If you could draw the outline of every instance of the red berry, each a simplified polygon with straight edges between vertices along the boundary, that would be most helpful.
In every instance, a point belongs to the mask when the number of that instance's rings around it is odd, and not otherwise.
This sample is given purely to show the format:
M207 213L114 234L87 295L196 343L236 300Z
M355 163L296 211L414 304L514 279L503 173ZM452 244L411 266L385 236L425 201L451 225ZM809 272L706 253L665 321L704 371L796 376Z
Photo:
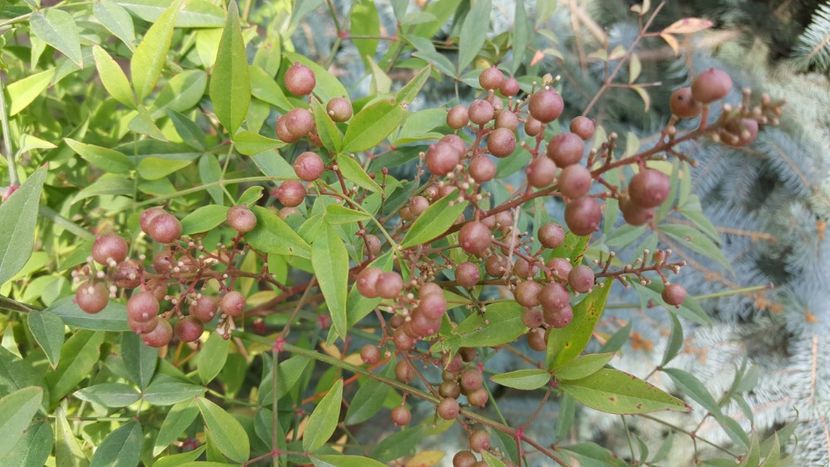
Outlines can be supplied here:
M485 269L488 274L492 276L499 277L503 276L508 270L509 266L507 258L499 254L494 254L486 258L485 263Z
M524 126L525 133L529 136L534 137L542 133L544 128L544 124L538 120L530 116L528 116Z
M513 271L518 277L526 279L533 277L539 272L539 265L534 261L532 265L525 258L521 257L516 260L516 261L513 267Z
M373 256L377 256L382 246L381 241L376 235L372 234L367 234L364 238L367 249L369 253Z
M547 147L547 155L560 167L565 167L579 162L582 158L584 147L584 143L582 139L574 133L568 132L562 132L553 137L550 141Z
M542 285L535 281L531 280L526 280L518 283L514 292L514 296L517 302L523 306L528 307L533 307L539 305L539 297L543 288Z
M193 342L199 339L203 331L203 326L201 322L195 318L190 316L181 319L177 322L175 330L176 334L181 341L188 342Z
M576 198L568 203L565 210L565 220L570 230L576 235L584 236L589 235L598 229L601 221L602 213L599 203L593 198L587 197Z
M497 169L496 165L485 155L477 155L470 161L469 168L470 176L478 183L484 183L493 179L495 176Z
M293 166L296 175L301 179L307 181L313 181L318 179L322 175L325 170L325 164L319 155L310 151L306 151L299 155L295 160Z
M222 296L219 303L219 307L222 312L233 318L238 317L243 313L245 307L246 301L245 297L239 291L231 291Z
M108 303L109 297L109 292L106 286L103 282L86 282L79 287L76 292L74 301L82 311L91 314L97 313L104 309Z
M539 327L544 323L542 313L540 308L535 307L533 308L526 308L522 313L522 321L525 326L532 329L533 328Z
M477 452L488 451L491 446L489 435L486 431L482 430L476 430L470 434L469 439L469 443L472 450Z
M498 128L504 128L515 132L518 128L520 122L516 114L508 110L501 110L496 117L496 121L495 126Z
M484 125L493 119L495 115L495 111L492 104L484 100L478 99L472 102L469 107L468 113L470 121L480 125Z
M490 229L480 222L476 221L472 221L465 224L461 229L459 235L459 242L462 248L468 253L475 255L480 255L486 251L491 244L491 233Z
M131 320L128 316L127 322L130 329L137 334L143 334L147 333L151 331L157 326L158 318L154 317L147 321L137 321Z
M550 159L544 156L540 156L533 159L526 169L528 183L533 187L540 188L550 185L554 180L556 176L556 164Z
M459 263L455 271L456 280L462 287L471 288L477 285L481 277L480 271L478 266L470 262Z
M467 347L463 347L459 350L459 354L464 362L469 362L475 360L476 356L477 356L477 352L475 348Z
M451 108L448 112L446 121L449 127L455 129L459 129L464 127L468 124L469 120L468 109L464 106L459 104Z
M648 208L658 207L668 196L670 189L670 181L667 175L657 170L651 169L646 169L641 171L632 178L628 187L628 191L631 201L641 207Z
M579 265L572 269L568 277L569 284L574 291L581 293L589 292L593 288L595 277L594 272L587 265Z
M432 319L424 314L419 307L415 311L409 324L409 329L417 338L423 338L437 333L441 325L441 319Z
M722 141L729 146L738 147L742 147L751 144L757 137L759 129L758 122L753 119L744 118L727 124L726 129L731 138L722 138Z
M530 115L537 120L543 123L547 123L552 121L559 117L564 109L564 102L561 96L554 90L549 88L540 90L531 95L528 106Z
M172 338L173 334L173 329L169 321L162 319L158 319L155 327L151 330L143 334L143 340L146 345L153 347L162 347L168 344Z
M442 397L446 397L457 398L460 394L460 389L459 385L455 382L455 378L451 378L450 380L444 380L439 387L439 393Z
M505 76L495 65L482 72L479 76L479 83L481 87L487 90L495 90L501 87L505 80Z
M586 117L582 116L577 116L571 121L570 126L570 131L580 137L581 139L586 140L590 139L593 135L595 131L595 123L590 119Z
M161 243L171 243L179 239L182 229L180 221L173 215L165 212L154 217L150 223L148 231L148 235L155 241Z
M295 140L307 135L314 129L314 121L313 116L309 110L302 108L294 108L286 113L282 118L284 118L285 128ZM293 141L285 141L289 143Z
M624 220L629 224L635 226L645 225L653 220L655 216L655 209L642 207L633 202L629 198L625 197L620 199L619 204L620 209L623 215Z
M371 267L365 269L358 274L356 281L357 290L364 296L368 298L375 298L379 296L378 290L376 285L379 277L382 273L380 269Z
M500 89L501 94L508 97L512 96L516 96L520 90L520 86L518 81L514 77L509 77L502 82Z
M405 332L404 325L394 331L393 336L393 341L395 345L398 350L403 351L410 350L415 344L415 340Z
M448 144L452 147L462 156L466 151L466 145L463 139L457 135L453 134L449 134L442 137L439 141Z
M544 329L539 327L530 330L527 335L528 344L531 349L535 351L540 352L546 351L547 347L546 338L546 333Z
M303 203L307 192L301 182L293 180L287 180L280 185L274 193L277 199L286 207L296 207Z
M128 301L126 307L128 319L138 322L146 322L151 320L156 317L160 308L159 301L153 293L148 291L143 291L138 293L133 294Z
M226 220L229 226L240 233L246 233L251 231L257 226L257 219L254 213L245 205L238 205L230 208L227 214Z
M152 226L152 220L159 215L166 213L165 209L158 207L154 207L143 211L140 216L140 224L141 230L145 233L149 235L150 229L151 224Z
M478 462L474 454L470 451L458 451L453 458L453 467L472 467Z
M464 371L461 375L460 379L462 388L467 391L472 391L482 387L483 379L482 372L476 368L471 368Z
M708 104L716 100L722 99L727 96L732 87L732 80L730 76L722 70L714 68L709 68L694 79L691 86L692 94L695 100L704 104Z
M417 309L427 317L430 319L435 320L440 319L447 311L448 304L442 293L431 293L420 298L420 301Z
M214 297L208 296L200 296L189 308L189 314L202 322L208 322L212 320L218 309L218 302Z
M440 142L431 145L427 151L425 159L428 168L433 174L441 176L446 175L454 170L459 163L461 158L461 153L449 143Z
M403 281L401 277L397 272L392 271L390 272L382 272L377 278L375 285L378 295L383 298L390 299L396 298L400 293L403 287Z
M668 284L663 290L661 294L664 301L669 305L680 306L685 300L687 293L685 289L681 285L677 284Z
M555 328L564 328L573 320L573 311L570 305L564 307L556 310L552 309L551 310L545 309L543 313L544 319L547 324Z
M702 110L702 105L692 97L692 91L690 87L685 87L674 90L670 97L670 109L673 114L681 118L692 118L698 116Z
M546 265L550 269L552 274L555 279L561 282L566 281L572 269L572 264L567 259L563 258L551 258Z
M371 344L367 344L362 347L360 352L361 358L363 362L370 365L374 365L378 363L381 359L381 353L380 349L376 346Z
M593 179L590 171L584 166L577 164L567 166L563 169L559 177L558 184L558 188L563 195L569 198L577 198L586 195L590 190Z
M538 294L538 300L544 310L551 311L560 310L569 305L570 301L570 297L566 289L561 285L555 282L551 282L544 286Z
M412 215L416 217L423 213L429 206L429 202L426 198L422 196L417 195L410 199L409 204L409 208Z
M415 371L413 367L405 360L399 360L395 367L395 374L397 379L402 382L407 383L411 381L415 376Z
M141 282L141 269L137 262L129 259L118 264L113 275L113 279L116 286L121 288L132 289L139 286Z
M433 294L438 294L443 296L443 289L438 285L432 282L427 282L429 283L424 283L418 291L419 298L423 299L427 296Z
M560 225L553 223L548 223L540 227L537 236L542 246L546 248L556 248L564 242L565 233Z
M289 131L286 125L287 119L285 115L283 115L276 120L275 127L275 132L278 139L284 142L289 143L293 143L299 140L303 135L296 135Z
M353 112L352 105L346 97L334 97L327 103L326 110L331 119L336 122L344 122L350 119Z
M126 259L128 251L128 246L126 240L115 234L104 234L96 237L92 247L92 256L95 261L102 265L107 265L110 260L120 263Z
M456 399L447 397L447 398L442 399L437 408L438 415L445 420L450 420L454 419L458 416L460 411L460 407Z
M312 70L302 64L294 62L286 71L284 77L284 83L287 90L292 94L296 96L304 96L310 94L316 85L316 79Z
M511 155L516 146L516 139L514 133L510 129L504 128L497 128L491 132L487 140L487 148L490 153L497 157L505 157Z
M393 409L391 413L391 417L394 424L398 426L405 426L410 424L411 420L411 413L409 409L405 406L401 405Z

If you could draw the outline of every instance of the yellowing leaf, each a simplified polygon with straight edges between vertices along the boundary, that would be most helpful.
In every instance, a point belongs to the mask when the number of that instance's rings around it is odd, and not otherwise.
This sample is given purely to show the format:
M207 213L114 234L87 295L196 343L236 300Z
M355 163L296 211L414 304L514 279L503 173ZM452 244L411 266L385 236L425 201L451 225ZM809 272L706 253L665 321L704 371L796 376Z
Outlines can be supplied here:
M670 34L664 33L660 33L660 37L666 41L669 46L673 49L675 55L679 55L679 47L680 49L679 43L675 37Z
M711 28L713 25L712 21L701 18L689 17L678 20L664 29L661 34L671 33L674 34L690 34Z
M407 467L428 467L436 465L441 461L444 456L444 452L440 451L422 451L417 454L408 460L405 465Z

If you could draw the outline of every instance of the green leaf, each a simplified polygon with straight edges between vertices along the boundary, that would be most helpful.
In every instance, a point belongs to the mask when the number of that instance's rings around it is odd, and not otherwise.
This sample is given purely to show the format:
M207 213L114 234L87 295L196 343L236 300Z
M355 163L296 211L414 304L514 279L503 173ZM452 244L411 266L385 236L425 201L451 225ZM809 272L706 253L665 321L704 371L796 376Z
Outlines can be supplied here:
M439 342L439 346L455 350L461 347L486 347L495 346L514 341L527 330L521 318L523 307L513 300L506 300L488 304L483 313L472 313L458 325L446 339L443 345Z
M250 448L248 436L241 424L232 416L216 404L202 397L198 397L197 402L209 434L211 443L223 454L231 460L238 463L246 462L250 453Z
M344 421L348 425L358 424L370 419L381 409L388 394L390 388L385 384L374 379L366 378L351 400Z
M235 147L239 153L250 156L261 153L266 151L284 147L285 143L281 141L263 136L253 131L244 130L233 135L232 139Z
M365 189L375 192L381 192L382 190L379 184L370 177L359 163L358 161L346 154L342 154L337 157L337 164L345 179Z
M46 311L58 315L68 326L82 329L112 331L131 331L127 322L125 305L117 302L110 301L106 307L101 311L93 315L83 312L73 301L73 297L69 296L61 299L52 304Z
M38 11L33 14L29 20L32 33L39 38L62 53L80 68L83 68L83 59L81 51L80 38L77 26L71 14L55 8L50 8L44 11Z
M0 455L0 465L7 467L33 467L46 465L47 460L52 452L55 437L49 422L34 423L26 429L23 435L13 447L5 453Z
M200 350L196 358L196 364L200 380L205 384L213 380L219 373L226 362L229 351L230 341L225 339L218 333L212 333Z
M268 75L272 77L278 72L280 66L282 55L282 47L280 34L275 29L269 29L268 33L263 41L259 43L253 61L253 65L259 67Z
M245 205L249 207L253 206L263 195L264 190L262 186L255 185L248 188L240 195L236 203L240 205Z
M328 223L337 225L340 224L354 224L360 221L370 220L372 216L365 212L347 208L339 204L331 204L326 207L325 219Z
M347 152L356 152L365 151L378 145L400 125L407 114L402 106L393 99L384 99L369 105L360 110L350 121L344 137L342 151Z
M92 165L106 172L121 174L127 174L133 167L133 163L126 155L116 150L104 147L80 142L66 137L64 140L71 149Z
M670 337L665 349L663 357L660 365L664 366L672 360L679 352L683 343L684 338L682 325L675 314L671 313L670 316L672 320L672 328Z
M128 12L121 6L110 0L101 0L93 3L93 13L96 19L108 30L122 41L132 50L134 49L135 38L133 21Z
M32 253L40 197L46 174L46 168L40 168L32 174L14 194L6 201L0 205L0 285L5 283L19 272L25 265Z
M153 456L156 456L162 452L174 441L178 439L193 422L199 413L199 409L196 405L195 400L188 400L175 405L170 409L162 423L153 445Z
M49 69L8 84L7 89L10 98L9 111L10 117L15 115L24 109L47 89L51 83L56 71L53 67Z
M594 290L584 297L578 304L573 307L573 321L565 328L551 330L548 336L548 361L550 369L556 370L579 355L588 343L593 332L595 326L603 312L612 281L607 279L603 284L594 287Z
M524 61L525 56L530 33L528 28L531 23L528 19L523 0L516 0L515 13L513 24L513 29L511 37L511 49L513 57L510 69L512 75L515 73Z
M136 334L131 332L126 332L122 334L120 350L123 362L128 375L131 380L142 388L146 388L155 373L159 353L158 349L143 344L140 337Z
M168 159L152 156L141 159L137 167L137 171L144 180L157 180L165 177L191 164L194 161L190 160Z
M473 60L483 46L487 36L483 31L489 29L491 8L491 0L474 0L470 9L464 21L460 32L458 62L458 72L464 70Z
M205 387L195 385L174 380L167 378L163 379L157 378L144 392L143 397L149 404L160 406L172 405L184 401L203 395L206 391Z
M210 231L224 223L227 217L228 207L214 204L210 204L201 207L190 213L181 220L183 234L188 235Z
M44 391L39 387L26 387L7 395L0 400L0 453L8 453L22 437L26 429L41 406Z
M251 83L251 91L253 96L262 101L274 105L280 112L286 112L295 107L288 99L283 91L274 80L272 75L269 76L263 69L255 65L250 65L249 76Z
M121 68L118 64L104 49L97 45L92 48L96 66L103 85L110 95L118 101L127 106L133 108L135 107L135 99L132 89L126 76Z
M34 310L28 314L28 324L33 336L44 351L53 369L58 364L60 357L60 351L64 341L64 322L60 317L53 313L46 311L38 310Z
M339 467L383 467L387 465L373 459L361 456L351 455L330 454L328 455L321 455L310 458L316 467L326 467L330 466ZM316 461L322 461L322 463Z
M320 235L312 244L311 261L314 273L331 315L333 325L336 332L341 338L345 338L347 330L347 300L349 265L348 253L344 244L337 232L337 228L326 223L324 235Z
M198 166L199 174L202 182L205 184L217 182L222 178L222 168L219 163L217 158L211 154L205 154L199 158ZM215 203L222 204L224 200L224 193L221 186L213 186L206 189Z
M165 456L160 458L153 463L151 467L180 467L184 465L193 464L196 459L200 458L205 451L207 446L206 445L202 445L193 450ZM198 415L198 410L195 411Z
M486 451L482 451L482 457L488 467L506 467L506 464L502 460Z
M721 410L719 405L702 382L693 375L683 370L671 368L665 368L661 370L667 374L683 393L688 395L705 409L714 415L720 414Z
M510 372L498 374L491 377L492 381L503 386L523 390L534 390L544 386L550 381L551 376L547 371L540 369L523 369Z
M556 378L560 380L569 380L580 379L589 376L605 366L615 355L612 351L607 353L601 353L584 355L570 361L558 368L555 374Z
M255 206L253 210L257 218L257 227L246 235L246 240L254 249L264 252L292 256L298 256L307 259L311 257L311 246L301 237L281 218L266 208Z
M277 399L281 398L294 388L310 363L309 359L300 355L296 355L278 364L278 372ZM259 392L258 399L260 405L270 404L272 400L273 394L272 377L270 371L262 381Z
M99 347L103 342L104 332L80 331L66 341L61 351L61 358L60 363L56 369L46 375L46 382L50 388L51 405L53 405L74 389L80 382L89 377L92 370L97 363L99 355Z
M376 6L374 1L368 0L359 0L353 3L350 15L350 33L359 36L367 36L376 37L380 35L380 20ZM378 39L368 39L362 38L352 40L365 64L367 63L367 57L374 57L377 52Z
M134 403L140 399L140 394L132 387L126 384L120 383L103 383L84 388L74 393L75 396L82 400L98 404L108 408L126 407Z
M58 407L55 412L55 461L57 467L72 466L88 466L88 461L87 456L81 448L78 440L75 436L73 430L68 421L63 407Z
M324 106L316 100L312 100L311 104L311 108L315 121L316 128L324 147L333 153L337 153L342 144L343 136L327 112Z
M431 66L424 66L414 75L407 84L402 87L397 93L396 98L396 102L400 104L408 104L414 101L429 78L432 71Z
M561 381L560 386L562 391L588 407L607 413L620 414L637 414L669 409L671 410L686 411L687 407L682 401L666 393L654 386L627 373L614 369L604 368L585 378L577 380Z
M229 4L227 17L218 50L216 60L210 82L210 96L217 116L222 124L230 134L234 134L244 120L247 113L251 98L251 87L246 53L240 25L236 1L232 0Z
M175 28L218 28L224 25L224 14L221 8L213 4L208 0L187 0L185 4L176 17ZM169 0L117 0L119 4L127 8L144 21L152 23L159 19L169 5Z
M401 244L402 248L407 248L425 243L445 233L455 222L469 203L465 201L460 203L456 202L458 197L457 195L451 194L442 198L434 203L421 214L412 224L406 234ZM451 201L455 204L450 205Z
M136 467L139 463L143 441L143 435L140 423L136 421L131 421L110 433L96 450L90 465L92 467Z
M316 406L310 416L303 436L302 445L304 450L309 451L315 451L323 446L333 434L337 426L342 401L343 383L342 379L338 379L332 387Z
M131 70L132 82L139 102L144 100L153 90L160 76L166 61L167 55L171 45L175 20L183 0L174 0L170 5L151 26L136 49L131 59Z
M711 325L711 320L707 313L697 302L693 297L687 297L683 304L678 307L665 307L672 313L676 313L686 319L702 325ZM662 282L656 281L644 286L635 281L629 282L639 294L644 308L648 305L649 301L660 304L664 303L661 296L663 286Z
M722 251L709 237L698 230L688 225L678 224L663 224L659 226L659 231L667 235L693 251L716 261L727 269L731 268L731 264Z
M204 95L208 82L207 74L201 70L186 70L175 75L166 83L152 103L152 106L156 109L152 114L152 118L159 118L165 115L165 110L172 110L178 112L185 112L197 105Z

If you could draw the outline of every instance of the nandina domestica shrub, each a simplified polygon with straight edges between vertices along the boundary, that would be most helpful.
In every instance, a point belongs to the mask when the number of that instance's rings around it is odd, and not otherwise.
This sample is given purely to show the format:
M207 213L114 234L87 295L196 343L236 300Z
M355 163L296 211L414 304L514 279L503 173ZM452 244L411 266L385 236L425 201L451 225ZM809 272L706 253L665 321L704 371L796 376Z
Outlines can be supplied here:
M693 34L710 26L696 17L652 29L661 7L639 6L642 28L629 49L604 55L609 75L583 109L565 100L555 65L541 69L530 51L525 5L518 1L516 25L506 39L488 38L479 28L490 19L490 1L439 1L420 6L392 2L398 33L382 32L375 2L354 2L348 28L332 2L325 3L337 36L328 58L295 52L291 34L317 4L297 3L285 13L202 0L136 3L106 1L48 6L0 22L12 65L9 103L0 102L10 187L0 208L4 326L0 379L3 465L68 464L255 465L434 465L443 460L457 466L620 464L618 454L570 434L576 407L655 421L693 442L695 459L738 462L784 455L776 432L759 448L758 435L725 414L696 376L667 366L683 344L682 328L671 333L662 365L643 378L610 365L625 338L597 331L612 288L630 289L675 321L706 315L676 278L687 264L666 242L625 243L619 238L652 230L682 232L682 246L708 256L718 247L701 232L705 217L669 223L677 199L693 197L679 176L695 163L695 143L748 147L782 116L784 101L747 89L735 100L730 74L718 68L703 69L667 101L673 115L647 144L628 134L625 144L596 108L607 93L620 86L649 100L634 71L638 43L649 37ZM731 443L713 441L651 414L675 411L684 414L696 403L732 437ZM371 79L370 90L348 89L329 65L345 42L357 49ZM521 420L505 417L498 403L505 392L520 392L537 406ZM421 95L450 80L456 91L436 106L416 107ZM639 464L661 463L672 446L649 449L639 437ZM460 25L446 38L453 52L438 52L433 41L453 15ZM556 400L562 414L555 422L538 416L543 405ZM437 435L452 432L461 442L430 449ZM499 355L514 357L508 372L491 366ZM625 63L631 63L627 83L615 81ZM672 391L653 375L670 375ZM390 48L376 61L380 40Z

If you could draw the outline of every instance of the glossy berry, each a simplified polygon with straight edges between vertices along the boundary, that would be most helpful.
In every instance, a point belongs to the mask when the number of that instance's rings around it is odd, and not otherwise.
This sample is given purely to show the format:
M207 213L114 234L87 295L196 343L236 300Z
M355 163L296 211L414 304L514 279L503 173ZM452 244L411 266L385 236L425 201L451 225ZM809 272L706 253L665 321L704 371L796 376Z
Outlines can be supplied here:
M529 100L529 111L531 116L543 123L547 123L552 121L559 117L564 109L564 102L561 96L553 89L543 89L532 94Z
M405 360L399 360L395 367L395 374L397 379L402 382L407 383L411 381L415 376L415 371L409 363Z
M371 344L367 344L362 347L360 352L361 358L363 362L369 365L374 365L381 361L381 353L380 349L376 346Z
M396 426L405 426L410 424L411 420L411 413L409 409L405 406L401 405L402 406L395 407L391 412L391 418L393 422Z
M601 208L598 202L593 198L587 197L576 198L568 203L565 210L565 217L566 223L571 231L576 235L584 236L590 234L599 229L602 216Z
M295 138L300 138L309 134L314 129L314 120L313 116L309 110L302 108L294 108L286 113L284 116L285 120L285 127Z
M286 125L287 119L285 115L283 115L276 120L275 127L275 132L278 139L284 142L289 143L293 143L301 139L303 135L296 135L290 131L288 129Z
M158 321L158 317L154 317L147 321L135 321L128 318L127 323L130 329L137 334L144 334L149 332L153 330L156 326Z
M475 368L471 368L464 371L461 376L460 380L461 386L465 391L472 391L482 387L483 381L483 377L481 371Z
M540 156L533 159L526 169L528 184L533 187L538 188L546 187L554 182L556 175L556 164L550 159L544 156Z
M505 97L516 96L520 91L520 86L518 81L514 77L509 77L504 80L501 85L499 89L502 95L507 96Z
M482 430L477 430L472 432L469 436L469 444L471 449L476 452L488 451L491 446L489 435L486 431Z
M231 291L222 296L219 303L219 307L222 313L234 318L241 316L245 308L246 300L244 296L239 291Z
M423 338L437 333L440 328L441 322L440 320L433 320L416 310L412 317L411 321L408 324L409 329L416 338Z
M581 293L589 292L594 287L595 276L593 270L589 267L585 265L578 265L572 269L568 276L568 283L574 291Z
M669 305L680 306L685 300L687 293L685 289L681 285L677 284L669 284L662 291L661 295L664 301Z
M441 176L446 175L454 170L460 161L461 153L454 147L448 143L443 142L439 142L430 146L425 156L426 164L431 173Z
M544 319L547 324L555 328L564 328L573 320L573 311L571 306L568 305L560 309L545 309L543 313Z
M564 168L561 173L558 180L558 187L560 192L565 196L569 198L577 198L586 195L590 190L593 180L590 171L584 166L578 164L574 164Z
M316 152L306 151L299 155L295 160L293 166L295 173L301 180L310 181L316 180L325 172L325 164L321 158Z
M464 106L459 104L451 108L448 112L446 121L449 127L455 129L459 129L465 127L469 122L469 117L467 108Z
M496 67L492 66L481 73L478 80L481 87L487 90L495 90L501 87L505 80L504 74Z
M672 92L669 102L671 113L681 118L693 118L697 116L701 113L702 109L701 103L695 100L692 95L692 91L690 87L683 87Z
M670 181L667 175L655 169L646 169L641 171L632 178L628 187L628 191L631 201L641 207L650 208L659 206L668 196L670 189Z
M189 314L202 322L208 322L212 320L218 309L218 302L214 297L208 296L200 296L189 308Z
M513 271L518 277L526 279L533 277L539 272L539 264L534 261L532 265L525 258L521 257L516 260L513 269Z
M150 223L147 234L155 241L161 243L171 243L179 239L182 229L180 221L173 215L165 212L154 217Z
M312 70L305 66L299 63L293 63L286 71L284 77L284 83L287 90L292 94L296 96L304 96L310 94L316 85L316 79Z
M294 207L298 206L304 202L306 194L305 188L301 182L293 180L286 180L275 190L274 194L280 203L287 207Z
M499 277L503 276L507 272L509 268L508 262L507 258L499 254L495 254L487 257L485 261L485 269L488 274L492 276Z
M571 120L570 127L570 131L580 137L581 139L586 140L590 139L593 135L595 131L595 125L594 121L586 117L582 116L578 116Z
M370 298L375 298L379 296L379 293L376 285L379 277L383 272L378 268L369 267L365 269L358 274L356 281L357 290L365 297Z
M453 377L453 380L446 380L441 383L439 387L439 394L443 397L448 397L455 398L459 397L460 393L460 386L455 382Z
M365 242L368 252L373 256L377 256L381 249L382 245L381 241L377 235L371 234L366 234L364 238L365 238Z
M410 336L406 332L403 326L395 330L393 334L393 341L395 345L398 350L403 351L410 350L415 344L415 340Z
M475 348L467 347L462 347L459 351L459 355L464 362L470 362L474 360L477 356L477 352Z
M732 87L732 80L730 76L722 70L714 68L709 68L694 79L691 87L692 95L696 101L707 104L717 100L722 99L727 96Z
M253 212L245 205L238 205L230 208L225 219L229 226L238 232L243 234L251 231L257 226L257 219Z
M145 344L152 347L162 347L168 344L172 338L173 334L173 329L170 323L165 319L158 319L155 327L150 331L143 334L142 337Z
M565 233L560 225L553 223L543 224L539 229L537 236L542 246L546 248L556 248L564 242Z
M530 330L527 335L528 346L533 350L538 352L542 352L546 351L547 347L546 338L546 333L544 329L539 327L537 327Z
M495 115L495 111L492 104L484 100L478 99L472 102L469 107L468 113L470 121L480 125L484 125L493 119Z
M456 267L455 274L457 282L463 287L471 288L478 284L481 277L480 271L477 265L470 262L464 262L457 265Z
M454 467L473 467L478 461L474 454L470 451L464 450L465 451L460 451L455 454L452 461Z
M470 161L469 168L470 176L478 183L484 183L493 179L495 176L497 168L495 164L485 155L477 155Z
M443 296L443 289L438 285L432 282L428 282L423 284L418 291L418 296L422 299L427 296L433 294L438 294Z
M524 127L525 133L529 136L534 137L542 133L544 128L544 124L538 120L530 116L528 116L525 122Z
M584 143L582 139L574 133L568 132L562 132L553 137L550 141L547 147L547 155L560 167L566 167L570 165L578 163L582 158L584 147Z
M543 288L543 286L537 282L532 280L526 280L518 283L514 292L514 296L517 302L523 306L528 307L533 307L539 305L539 295Z
M120 263L126 259L128 252L128 246L126 240L115 234L104 234L96 237L92 247L92 257L98 263L102 265L107 265L110 260Z
M504 128L510 130L514 133L518 128L520 123L518 118L514 112L507 110L501 110L496 117L496 121L495 126L498 128Z
M391 271L389 272L382 272L378 277L375 285L378 295L383 298L390 299L396 298L400 293L403 287L403 281L400 275L397 272Z
M176 335L181 341L188 342L193 342L199 339L204 329L202 323L197 319L193 317L186 317L179 320L176 325L175 330Z
M465 224L461 229L459 235L459 242L463 250L470 254L476 255L480 255L486 251L491 244L491 232L489 228L479 221L473 221Z
M149 321L156 317L160 308L159 301L153 293L148 291L143 291L138 293L133 294L128 301L126 307L128 319L138 322L144 322Z
M141 213L140 218L140 225L141 229L144 233L149 235L150 227L154 218L167 212L164 209L159 207L154 207L145 210Z
M619 206L626 223L635 226L645 225L653 220L655 216L655 209L642 207L633 202L629 198L625 197L620 199Z
M488 135L487 144L488 151L496 157L505 157L511 155L516 146L516 139L513 131L506 128L497 128Z
M551 258L546 265L550 270L553 278L561 282L565 282L567 279L572 269L572 265L568 259L562 258Z
M132 289L139 286L141 281L141 272L139 264L132 260L126 260L118 264L113 275L113 279L116 286L120 288Z
M447 398L442 399L437 408L437 412L440 417L445 420L450 420L454 419L458 416L460 411L460 407L456 399L447 397Z
M431 320L439 319L447 312L448 304L442 292L440 293L432 293L421 297L418 307L418 310Z
M559 310L569 305L570 301L570 297L566 289L558 283L554 282L545 285L538 294L538 298L539 302L545 311L552 311Z
M106 286L103 282L86 282L79 287L76 292L74 301L82 311L91 314L97 313L104 309L108 303L109 297L109 293Z
M462 157L466 150L466 146L463 139L457 135L453 134L443 136L439 141L448 144L456 150Z
M351 117L353 112L352 105L346 97L334 97L327 102L326 110L331 119L336 122L343 122L348 121Z

